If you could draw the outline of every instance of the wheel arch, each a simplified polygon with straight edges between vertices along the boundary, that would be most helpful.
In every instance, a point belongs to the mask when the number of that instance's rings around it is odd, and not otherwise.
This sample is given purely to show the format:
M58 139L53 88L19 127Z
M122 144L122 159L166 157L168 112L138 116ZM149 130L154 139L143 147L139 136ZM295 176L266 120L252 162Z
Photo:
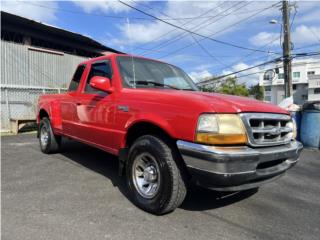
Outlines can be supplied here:
M151 135L156 136L169 143L176 151L174 151L177 155L175 156L178 164L182 169L186 171L186 166L184 161L176 145L176 138L168 130L156 123L148 121L142 120L134 123L130 125L125 136L123 140L122 147L119 152L119 175L123 175L127 160L130 146L134 143L135 140L144 135Z
M38 119L40 120L45 117L50 118L49 115L49 113L47 112L48 111L43 108L41 109L40 110L38 115Z
M149 121L141 120L142 121L137 121L131 124L127 129L126 135L125 136L123 140L123 146L126 147L130 147L135 140L141 136L151 134L149 135L153 135L172 140L174 140L174 137L163 127L158 124Z

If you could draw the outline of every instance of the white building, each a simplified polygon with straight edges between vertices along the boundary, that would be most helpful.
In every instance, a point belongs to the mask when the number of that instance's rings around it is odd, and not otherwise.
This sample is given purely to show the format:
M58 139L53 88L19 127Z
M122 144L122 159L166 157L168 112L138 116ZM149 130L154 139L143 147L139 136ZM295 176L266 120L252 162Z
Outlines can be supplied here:
M293 90L294 102L297 104L302 104L306 101L320 100L320 59L305 59L303 60L293 60L292 65L292 74ZM267 72L259 75L259 85L264 86L265 92L265 101L270 102L275 104L279 104L284 98L284 80L283 67L282 63L277 63L273 69L278 69L278 71L274 71L273 74Z

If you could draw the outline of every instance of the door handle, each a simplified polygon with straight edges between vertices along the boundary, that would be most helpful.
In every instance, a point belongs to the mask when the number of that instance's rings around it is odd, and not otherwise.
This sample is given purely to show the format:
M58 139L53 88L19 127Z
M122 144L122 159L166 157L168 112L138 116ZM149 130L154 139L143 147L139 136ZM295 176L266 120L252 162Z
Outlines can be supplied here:
M77 102L76 105L79 106L83 104L81 102Z

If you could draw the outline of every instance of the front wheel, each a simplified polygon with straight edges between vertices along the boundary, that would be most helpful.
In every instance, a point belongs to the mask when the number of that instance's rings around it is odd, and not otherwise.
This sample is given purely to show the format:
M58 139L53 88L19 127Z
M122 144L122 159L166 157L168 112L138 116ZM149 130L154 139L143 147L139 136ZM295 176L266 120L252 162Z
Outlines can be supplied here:
M158 215L167 213L172 211L176 208L181 205L186 195L186 186L183 177L183 173L176 163L174 158L177 156L177 150L171 146L169 142L155 136L150 135L146 135L137 139L131 147L129 152L129 156L126 170L127 182L132 200L139 207L147 211Z
M51 126L50 120L47 118L42 118L39 124L39 138L40 148L42 152L47 154L50 153L58 152L60 150L61 142L61 136L58 136L53 133Z

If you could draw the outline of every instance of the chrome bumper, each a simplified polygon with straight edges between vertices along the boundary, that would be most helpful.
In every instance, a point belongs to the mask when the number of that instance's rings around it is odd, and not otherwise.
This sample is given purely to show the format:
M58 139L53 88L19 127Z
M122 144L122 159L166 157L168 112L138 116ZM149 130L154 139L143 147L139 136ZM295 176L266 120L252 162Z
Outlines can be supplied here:
M303 147L301 143L297 141L293 141L286 145L258 148L251 148L247 146L234 146L230 147L210 146L204 145L178 140L177 145L180 152L192 177L201 185L210 188L223 191L234 191L255 188L280 176L287 170L297 163L301 151Z

